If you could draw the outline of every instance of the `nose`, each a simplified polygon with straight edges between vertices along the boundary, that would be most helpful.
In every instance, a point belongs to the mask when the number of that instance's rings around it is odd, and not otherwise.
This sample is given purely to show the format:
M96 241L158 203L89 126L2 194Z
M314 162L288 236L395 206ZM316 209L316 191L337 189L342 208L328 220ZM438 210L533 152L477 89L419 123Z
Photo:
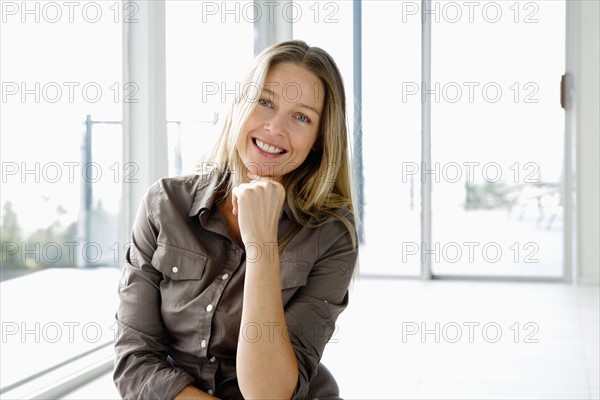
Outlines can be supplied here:
M265 129L269 134L274 135L279 135L279 136L287 134L287 125L288 121L285 113L281 112L275 112L265 123Z

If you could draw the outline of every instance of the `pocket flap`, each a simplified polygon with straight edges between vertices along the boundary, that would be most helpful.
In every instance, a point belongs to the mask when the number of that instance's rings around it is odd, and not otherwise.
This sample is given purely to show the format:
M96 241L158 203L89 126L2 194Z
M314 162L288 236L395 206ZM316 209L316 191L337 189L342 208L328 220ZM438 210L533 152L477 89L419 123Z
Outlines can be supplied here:
M202 278L208 258L204 255L163 243L159 243L152 259L152 265L165 276L173 280L198 280Z

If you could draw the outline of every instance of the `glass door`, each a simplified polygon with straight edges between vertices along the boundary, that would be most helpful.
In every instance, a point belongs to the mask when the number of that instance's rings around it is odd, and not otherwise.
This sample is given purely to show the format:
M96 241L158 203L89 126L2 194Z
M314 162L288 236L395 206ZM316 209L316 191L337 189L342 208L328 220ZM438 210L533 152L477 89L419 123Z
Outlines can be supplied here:
M484 276L558 278L563 277L563 170L564 114L560 104L560 82L565 66L565 23L566 5L564 1L508 2L487 1L470 3L432 2L426 16L432 20L432 75L430 87L421 87L421 94L430 98L432 114L432 164L424 176L432 181L432 241L423 254L431 259L433 276Z
M418 173L421 154L421 97L409 95L414 89L419 87L421 79L421 23L416 2L364 1L362 5L363 130L362 143L364 190L364 242L361 248L361 275L403 276L419 276L421 267L419 249L420 245L421 183Z

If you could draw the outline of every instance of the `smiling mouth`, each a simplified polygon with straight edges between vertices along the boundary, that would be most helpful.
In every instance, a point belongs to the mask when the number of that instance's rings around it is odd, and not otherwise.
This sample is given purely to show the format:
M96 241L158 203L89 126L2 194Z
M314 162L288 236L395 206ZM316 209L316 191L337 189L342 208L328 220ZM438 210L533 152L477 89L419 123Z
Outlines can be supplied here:
M252 138L253 143L261 150L266 153L276 155L283 154L287 152L286 150L279 148L273 146L265 143L259 139L255 138Z

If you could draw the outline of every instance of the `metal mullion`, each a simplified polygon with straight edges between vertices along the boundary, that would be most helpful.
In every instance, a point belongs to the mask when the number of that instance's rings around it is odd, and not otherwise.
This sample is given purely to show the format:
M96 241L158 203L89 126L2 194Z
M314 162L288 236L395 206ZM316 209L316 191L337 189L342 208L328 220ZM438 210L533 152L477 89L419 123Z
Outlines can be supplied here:
M355 166L355 179L357 200L356 198L358 217L361 222L359 225L359 238L361 243L364 242L364 231L362 222L364 217L364 180L363 169L362 146L362 47L362 0L353 1L353 83L354 99L353 104L354 108L353 159Z
M431 19L427 17L426 11L431 9L431 0L423 0L421 3L421 35L421 60L422 88L431 88ZM430 179L421 179L421 253L426 249L431 248L432 230L431 220L432 210L431 211L432 203L431 199L432 185ZM421 171L428 170L431 164L431 96L425 96L422 102L421 111ZM421 275L423 279L430 279L432 278L430 257L421 257Z

